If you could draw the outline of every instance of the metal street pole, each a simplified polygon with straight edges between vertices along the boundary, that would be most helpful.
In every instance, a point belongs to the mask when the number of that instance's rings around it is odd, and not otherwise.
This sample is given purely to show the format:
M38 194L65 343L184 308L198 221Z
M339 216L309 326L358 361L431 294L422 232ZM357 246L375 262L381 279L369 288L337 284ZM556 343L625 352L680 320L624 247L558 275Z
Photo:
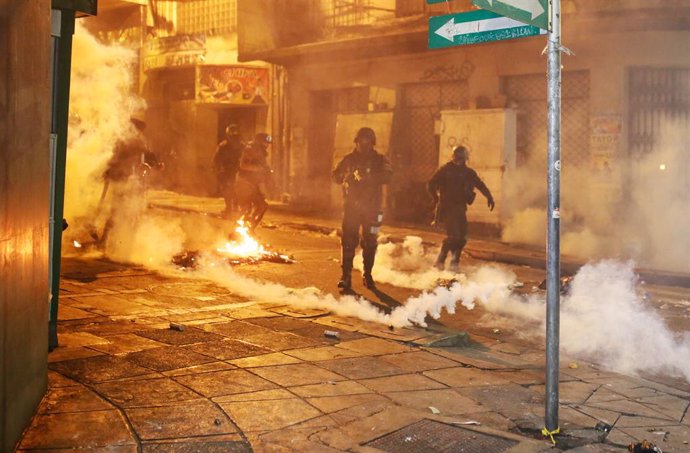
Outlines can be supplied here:
M548 182L547 235L547 299L546 322L546 398L545 427L548 432L557 432L558 428L559 376L560 274L560 185L561 159L560 155L561 129L561 43L560 0L552 0L550 10L552 27L548 35L547 53L548 57L547 83L548 103L548 144L547 175Z
M52 9L51 19L53 23L53 114L51 132L51 200L50 223L50 250L49 275L51 291L50 296L49 325L49 350L53 350L58 346L57 325L61 261L62 223L64 208L65 179L69 106L70 80L72 45L75 23L75 11L67 9Z

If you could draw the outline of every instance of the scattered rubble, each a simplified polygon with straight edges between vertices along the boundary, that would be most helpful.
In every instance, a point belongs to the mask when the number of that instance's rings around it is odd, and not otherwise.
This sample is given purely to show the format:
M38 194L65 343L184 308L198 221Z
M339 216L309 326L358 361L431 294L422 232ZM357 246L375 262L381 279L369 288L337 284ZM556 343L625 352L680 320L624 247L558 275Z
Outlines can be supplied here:
M229 257L220 253L214 252L209 252L208 256L212 259L216 259L220 262L226 263L232 266L241 265L251 265L266 262L282 264L292 264L297 261L293 257L276 252L268 251L259 256L235 257ZM185 251L173 256L172 263L182 269L195 269L198 267L200 258L203 253L200 251L197 250L193 251Z
M560 278L560 293L564 295L569 294L573 277L569 276L565 276ZM545 279L539 284L538 289L542 290L546 290L547 284L547 280Z
M171 330L172 330L181 331L179 332L185 331L186 328L187 327L182 324L172 322L171 321L169 326Z

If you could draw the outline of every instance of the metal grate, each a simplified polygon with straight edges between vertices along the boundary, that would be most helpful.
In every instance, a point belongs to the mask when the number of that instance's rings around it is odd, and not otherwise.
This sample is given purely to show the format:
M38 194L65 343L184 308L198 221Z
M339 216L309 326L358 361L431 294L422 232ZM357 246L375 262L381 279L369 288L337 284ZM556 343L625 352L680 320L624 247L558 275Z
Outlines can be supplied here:
M517 155L518 165L523 164L530 158L545 158L547 149L547 99L545 74L508 77L504 80L504 91L511 102L517 106ZM568 165L586 165L590 163L589 143L589 73L585 71L563 73L562 92L562 161Z
M642 68L631 68L628 75L630 108L629 123L629 148L632 153L647 153L651 152L660 133L660 129L666 119L680 120L690 123L690 68L654 68L644 67Z
M487 434L430 420L425 419L367 443L366 446L373 447L387 452L402 453L410 452L441 453L461 452L468 453L501 453L516 445L517 441Z
M180 33L192 34L201 33L206 33L214 35L233 33L237 27L237 0L193 0L178 3L178 28Z
M411 180L418 181L426 181L431 177L438 167L439 150L434 128L435 120L439 119L441 110L459 108L468 100L468 84L466 80L426 83L418 83L406 85L403 92L403 109L404 139L402 143L407 145L404 154L409 164L409 168L414 169L414 174L410 175Z

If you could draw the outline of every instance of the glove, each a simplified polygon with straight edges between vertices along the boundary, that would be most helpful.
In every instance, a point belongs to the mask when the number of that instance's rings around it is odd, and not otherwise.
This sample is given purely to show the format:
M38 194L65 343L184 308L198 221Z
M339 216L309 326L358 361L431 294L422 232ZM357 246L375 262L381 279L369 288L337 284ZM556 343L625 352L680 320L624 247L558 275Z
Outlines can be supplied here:
M487 206L489 207L490 211L493 211L494 207L495 207L495 203L493 197L488 197L487 202Z

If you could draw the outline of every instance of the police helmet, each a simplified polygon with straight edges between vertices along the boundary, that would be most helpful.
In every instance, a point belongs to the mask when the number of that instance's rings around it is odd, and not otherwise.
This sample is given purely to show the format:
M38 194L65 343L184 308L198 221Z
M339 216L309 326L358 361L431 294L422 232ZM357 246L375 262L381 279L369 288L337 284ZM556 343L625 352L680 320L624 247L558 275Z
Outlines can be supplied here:
M360 138L364 138L368 139L374 146L376 143L376 136L374 130L368 127L363 127L358 130L354 140L355 144Z
M469 151L467 147L462 145L456 147L453 152L453 158L454 160L458 160L467 161L469 157Z
M228 136L236 136L240 135L239 125L235 124L229 124L226 128L224 133Z
M261 132L263 133L257 133L255 136L254 140L256 143L267 144L267 145L272 143L273 141L272 136L269 134L265 133Z

